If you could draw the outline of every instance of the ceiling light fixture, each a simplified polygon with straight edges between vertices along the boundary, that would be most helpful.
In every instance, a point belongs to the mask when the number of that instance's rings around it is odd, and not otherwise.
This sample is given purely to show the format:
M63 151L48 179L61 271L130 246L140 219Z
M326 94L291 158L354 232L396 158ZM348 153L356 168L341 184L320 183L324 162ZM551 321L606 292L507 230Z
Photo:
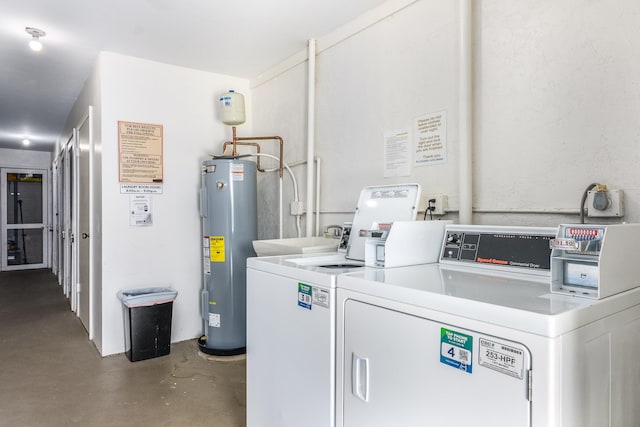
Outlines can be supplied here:
M42 51L42 44L39 37L43 37L47 34L42 30L31 27L25 27L25 31L32 36L32 38L29 43L29 47L34 51Z
M26 146L30 145L30 140L28 138L24 138L22 141L23 145Z

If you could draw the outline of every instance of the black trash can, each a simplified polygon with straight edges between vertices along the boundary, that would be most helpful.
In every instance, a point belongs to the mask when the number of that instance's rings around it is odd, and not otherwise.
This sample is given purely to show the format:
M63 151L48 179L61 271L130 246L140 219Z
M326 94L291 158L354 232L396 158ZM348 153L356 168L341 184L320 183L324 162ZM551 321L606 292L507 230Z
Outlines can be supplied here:
M125 343L125 353L128 359L132 362L168 355L170 352L172 313L173 302L177 296L177 291L170 288L144 288L117 292L119 297L123 304Z

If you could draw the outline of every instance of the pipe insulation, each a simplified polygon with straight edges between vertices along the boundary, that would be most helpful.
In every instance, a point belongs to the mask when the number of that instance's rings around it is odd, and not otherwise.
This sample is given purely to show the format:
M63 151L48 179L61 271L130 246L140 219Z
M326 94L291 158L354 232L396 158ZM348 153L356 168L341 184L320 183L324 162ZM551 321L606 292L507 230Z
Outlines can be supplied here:
M314 189L314 166L315 144L315 93L316 43L315 39L308 40L308 84L307 137L307 172L306 195L306 232L305 236L310 237L313 235Z
M459 101L459 144L460 148L459 169L459 224L473 224L473 211L472 204L473 196L472 191L473 163L472 159L473 109L472 84L473 80L472 67L472 0L459 0Z

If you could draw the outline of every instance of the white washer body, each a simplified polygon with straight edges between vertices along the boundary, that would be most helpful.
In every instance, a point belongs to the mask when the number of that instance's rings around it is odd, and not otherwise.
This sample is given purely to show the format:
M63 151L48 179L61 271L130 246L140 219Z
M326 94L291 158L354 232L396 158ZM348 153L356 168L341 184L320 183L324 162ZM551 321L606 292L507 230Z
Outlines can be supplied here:
M366 268L360 263L346 260L343 253L307 256L294 255L254 258L247 259L247 427L330 427L335 425L336 280L339 274ZM352 266L333 268L320 267L327 264Z
M475 270L433 264L382 270L372 270L339 275L337 294L337 367L336 422L337 427L416 426L463 427L473 426L596 427L631 427L640 425L640 361L640 287L598 301L549 293L548 278L509 273L484 274Z

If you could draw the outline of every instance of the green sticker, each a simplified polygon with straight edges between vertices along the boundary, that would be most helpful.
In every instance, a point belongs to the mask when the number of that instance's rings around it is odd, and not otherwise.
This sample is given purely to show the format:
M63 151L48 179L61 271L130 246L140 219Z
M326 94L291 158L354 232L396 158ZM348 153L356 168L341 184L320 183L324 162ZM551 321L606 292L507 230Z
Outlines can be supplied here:
M308 285L302 283L298 283L298 306L311 310L312 308L312 287Z
M472 372L473 342L473 336L445 328L441 328L441 347L440 362L471 374Z

